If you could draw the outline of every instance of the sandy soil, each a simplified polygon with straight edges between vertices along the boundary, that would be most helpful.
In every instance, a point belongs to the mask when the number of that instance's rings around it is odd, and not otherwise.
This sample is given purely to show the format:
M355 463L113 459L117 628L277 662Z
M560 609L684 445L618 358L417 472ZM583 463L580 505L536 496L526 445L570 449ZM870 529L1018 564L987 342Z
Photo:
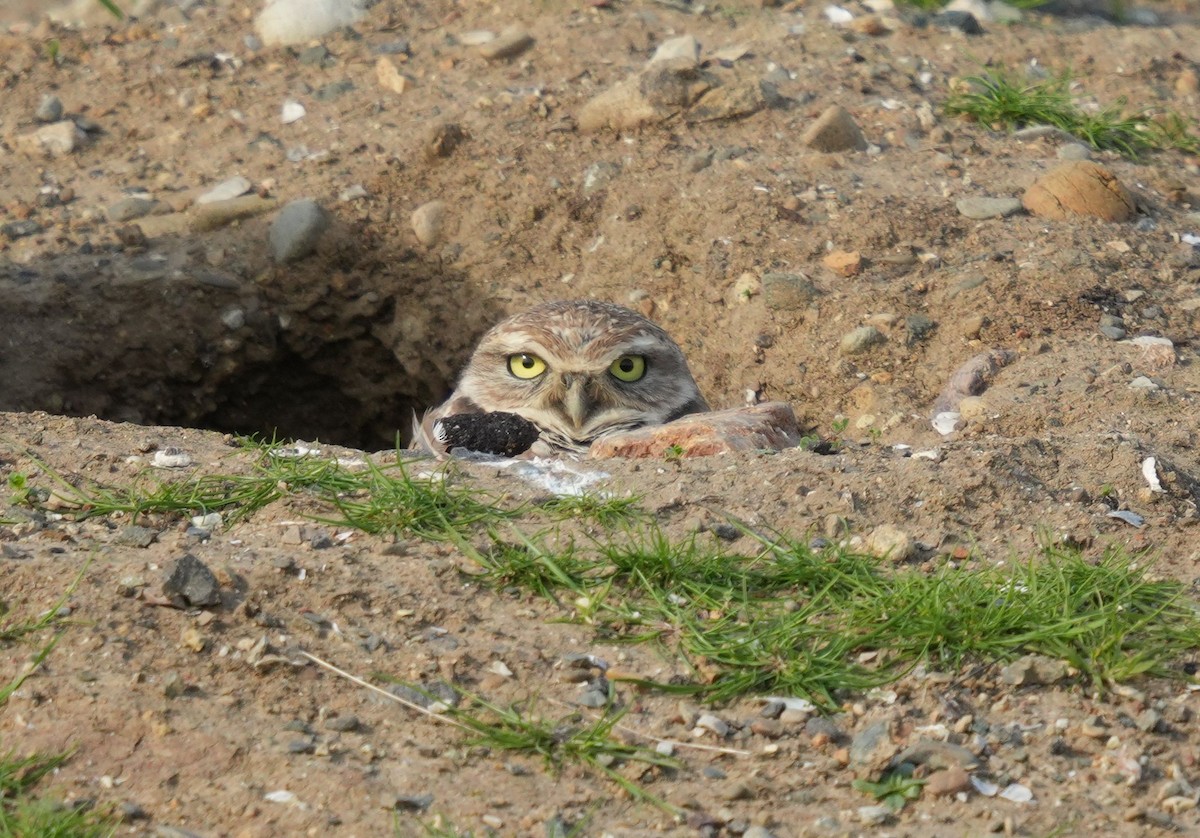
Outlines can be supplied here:
M830 25L819 3L720 3L699 14L656 2L382 2L318 49L251 49L252 7L223 1L153 6L137 21L15 25L0 38L0 290L0 478L18 473L49 486L45 468L118 486L133 480L157 448L182 447L210 474L252 467L221 434L259 432L379 451L408 429L410 412L441 400L481 332L505 314L547 299L594 296L636 306L675 335L714 408L755 398L790 401L812 431L845 443L829 457L802 450L681 462L603 462L610 491L637 493L671 533L707 532L728 516L784 531L861 539L885 523L915 539L918 563L951 556L982 563L1027 556L1048 540L1098 554L1111 543L1152 553L1156 573L1191 582L1197 574L1199 253L1180 237L1200 233L1198 161L1173 152L1132 160L1096 154L1137 196L1133 221L964 218L959 198L1016 195L1057 162L1058 138L1020 139L941 114L952 80L992 65L1075 71L1082 101L1196 115L1200 33L1188 4L1155 5L1159 26L1116 25L1093 18L1038 16L974 36L898 20L874 37ZM382 671L427 684L445 679L502 701L538 696L570 704L578 691L554 667L564 654L586 650L636 673L674 673L680 661L599 640L549 603L479 587L451 548L356 535L325 549L303 503L283 502L198 542L180 521L153 519L154 544L123 545L124 521L1 513L0 555L3 602L21 616L48 608L90 558L70 612L79 625L0 713L3 748L76 748L55 782L65 796L137 808L119 835L423 834L418 822L442 813L465 834L543 835L556 817L595 835L777 834L1128 834L1200 828L1195 808L1166 802L1200 781L1192 700L1179 684L1148 684L1100 698L1076 682L1011 691L989 669L903 681L887 696L851 696L835 723L848 740L885 718L899 747L925 726L974 718L956 737L986 755L986 776L1032 788L1036 802L926 797L880 828L862 824L839 740L804 724L756 733L754 701L714 710L735 727L725 743L690 731L691 710L664 696L623 691L631 726L657 736L733 746L749 756L685 752L683 771L647 779L651 790L690 813L683 821L621 797L601 778L465 749L461 737L305 663L253 668L246 656L260 637L285 654L303 648L363 676ZM577 130L587 100L642 68L659 43L685 32L700 40L711 77L726 87L767 78L784 100L743 118L695 121L683 115L618 134ZM270 258L270 212L211 230L136 231L109 216L120 199L145 193L157 218L186 217L204 190L239 174L267 199L317 198L334 217L315 254L281 267ZM222 605L199 611L157 607L138 594L184 551L204 560L223 582ZM1015 352L950 437L931 427L933 404L956 368L993 348ZM37 160L20 150L48 93L88 130L72 154ZM865 152L819 153L801 144L802 132L832 103L850 110L872 146ZM467 33L521 24L537 42L512 60L485 61ZM447 222L432 246L417 241L409 215L431 199L447 202ZM540 490L473 464L466 477L524 499ZM861 355L838 351L844 334L873 324L886 340ZM460 125L463 140L443 155L427 153L435 122ZM403 94L382 88L375 74L382 54L408 79ZM858 252L862 271L844 277L825 263L830 251ZM27 664L31 646L0 650L4 680ZM770 273L804 274L802 295L772 292ZM1121 316L1126 340L1100 333L1102 315ZM1167 354L1132 342L1140 334L1171 339ZM1150 707L1165 723L1144 731L1131 721ZM1151 491L1142 466L1152 456L1164 491ZM288 125L279 116L287 99L308 111ZM1077 732L1098 719L1117 742ZM417 816L398 797L434 796ZM1108 514L1117 509L1143 516L1140 529ZM1135 783L1120 768L1129 758L1143 766Z

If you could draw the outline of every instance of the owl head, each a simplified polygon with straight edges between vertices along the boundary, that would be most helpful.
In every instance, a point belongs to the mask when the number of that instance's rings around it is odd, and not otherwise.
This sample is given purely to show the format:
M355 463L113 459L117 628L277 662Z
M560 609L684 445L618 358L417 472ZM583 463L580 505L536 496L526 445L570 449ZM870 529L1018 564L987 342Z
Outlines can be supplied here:
M546 303L500 322L483 336L449 401L435 412L439 417L466 412L507 412L519 415L539 427L542 440L557 449L582 450L605 433L667 422L684 415L707 410L680 348L662 329L630 309L608 303L587 300Z

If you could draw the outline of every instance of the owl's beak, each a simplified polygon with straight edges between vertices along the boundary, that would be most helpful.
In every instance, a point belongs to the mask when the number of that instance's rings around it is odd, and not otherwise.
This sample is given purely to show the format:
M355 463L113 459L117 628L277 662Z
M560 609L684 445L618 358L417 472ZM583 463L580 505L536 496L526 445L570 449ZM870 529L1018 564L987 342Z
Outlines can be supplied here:
M564 380L567 385L567 389L563 399L563 405L565 412L575 429L582 429L592 407L587 390L588 381L585 375L565 375Z

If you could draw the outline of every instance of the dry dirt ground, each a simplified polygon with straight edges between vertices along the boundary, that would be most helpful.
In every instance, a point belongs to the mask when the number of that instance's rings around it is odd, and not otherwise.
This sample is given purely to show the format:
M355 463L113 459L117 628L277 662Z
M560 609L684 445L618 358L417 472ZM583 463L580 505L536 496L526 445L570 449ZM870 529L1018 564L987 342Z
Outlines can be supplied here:
M1193 4L1156 5L1157 25L1118 25L1098 18L1039 16L974 35L899 22L876 36L834 28L815 1L764 9L757 3L565 2L381 2L318 49L253 49L251 5L215 0L150 6L138 21L14 25L0 40L0 410L0 471L52 489L48 473L128 485L159 448L184 448L205 474L251 467L220 433L265 433L379 451L408 427L410 412L441 400L480 333L505 314L547 299L593 296L637 306L676 336L713 407L742 405L747 393L792 403L812 430L845 443L829 457L803 450L668 462L601 462L609 491L637 493L671 533L706 532L728 516L791 533L860 538L888 523L917 541L917 563L951 555L989 563L1032 555L1041 541L1150 550L1157 573L1191 583L1197 574L1200 255L1180 237L1200 232L1198 162L1174 151L1131 160L1097 154L1137 196L1138 215L1128 223L1012 217L972 221L955 210L961 197L1016 195L1056 162L1056 138L1023 140L941 114L952 80L990 65L1075 72L1083 101L1196 114L1200 37ZM646 648L607 645L546 602L473 584L455 550L358 534L326 544L302 503L281 502L201 542L179 520L151 519L157 540L145 547L122 544L125 521L0 513L0 591L14 616L48 609L89 559L61 646L0 712L3 748L75 749L54 783L66 798L128 806L119 835L416 835L438 813L465 834L542 835L557 817L590 835L741 834L761 825L775 835L1140 834L1200 830L1200 811L1162 800L1200 780L1200 736L1189 722L1196 702L1177 684L1148 684L1098 700L1078 682L1011 691L980 672L904 680L890 698L849 696L838 729L851 738L877 718L893 719L898 745L929 724L983 723L958 737L988 756L986 776L1030 787L1034 802L926 796L880 827L861 823L838 740L803 724L756 733L757 703L715 709L735 729L725 741L693 733L674 698L619 690L630 725L657 736L734 747L748 756L684 750L680 772L647 780L650 790L691 814L679 821L588 774L464 749L459 735L307 664L253 668L246 657L262 636L277 650L306 649L364 677L379 671L430 685L442 678L499 700L572 701L578 692L553 667L566 653L592 652L629 671L666 678L681 665ZM724 84L768 78L784 101L743 118L693 122L685 115L621 133L578 131L577 116L591 96L642 68L658 43L684 33L700 40L710 73ZM237 174L268 199L317 198L334 217L315 254L282 267L271 262L267 213L216 229L141 236L105 214L119 199L144 192L168 213ZM929 424L933 403L956 367L995 347L1015 351L958 432L943 438ZM183 551L204 560L224 582L221 606L191 611L157 606L140 594ZM47 93L87 128L86 142L66 156L34 160L18 149ZM851 111L872 148L824 155L801 144L803 130L831 103ZM537 42L513 60L485 61L466 33L521 24ZM432 199L448 205L440 240L427 247L415 238L409 214ZM1098 332L1103 314L1122 316L1127 334L1169 337L1167 356ZM840 354L841 336L870 323L887 339L863 355ZM461 125L463 139L443 157L425 152L435 120ZM808 276L803 295L765 294L760 280L774 271ZM467 477L526 499L539 489L470 465ZM842 277L823 264L829 250L859 252L862 272ZM381 88L374 69L385 54L408 80L402 94ZM26 666L32 646L3 647L0 682ZM1130 721L1149 706L1163 713L1163 727L1142 731ZM1164 492L1151 492L1141 465L1154 456ZM1116 741L1072 732L1099 719ZM286 99L308 110L298 122L280 121ZM1107 514L1118 508L1144 517L1140 529ZM404 811L406 798L433 797L421 814Z

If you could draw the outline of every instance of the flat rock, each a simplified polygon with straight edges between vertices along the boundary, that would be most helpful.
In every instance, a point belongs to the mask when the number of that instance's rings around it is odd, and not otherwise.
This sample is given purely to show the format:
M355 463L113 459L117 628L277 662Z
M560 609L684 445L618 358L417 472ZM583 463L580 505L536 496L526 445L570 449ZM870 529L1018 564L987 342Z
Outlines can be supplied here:
M274 260L279 264L297 260L314 252L322 235L329 226L330 218L327 212L313 199L306 198L289 202L280 212L272 224L269 233L269 242Z
M639 73L616 84L589 100L581 109L578 119L579 130L587 132L607 129L622 130L645 124L662 121L683 112L715 85L714 80L696 66L695 62L687 58L675 58L652 63Z
M791 406L782 402L770 402L755 406L703 413L686 416L664 425L652 426L611 434L595 441L589 450L592 458L663 458L670 448L683 457L707 456L731 452L746 452L760 450L779 450L799 444L801 433Z
M113 203L107 208L106 213L108 220L115 222L125 222L148 215L154 210L157 204L153 199L137 196L129 196Z
M15 147L20 151L30 156L39 157L56 157L69 155L86 142L86 135L73 120L62 120L41 127L30 133L18 136L14 140Z
M657 47L649 63L678 59L688 59L694 64L698 63L701 46L697 39L691 35L682 35L664 41Z
M1071 161L1052 169L1033 183L1025 192L1021 202L1029 212L1040 217L1056 220L1063 220L1078 216L1093 216L1109 221L1125 221L1132 217L1136 208L1134 197L1124 185L1105 167L1092 161Z
M750 80L742 82L736 82L711 89L686 113L686 120L691 123L744 118L770 107L777 107L784 101L772 84Z
M1069 669L1066 661L1042 655L1028 654L1001 669L1000 679L1003 683L1014 686L1041 685L1053 684L1068 677Z
M251 190L252 184L246 177L237 176L222 181L196 198L195 204L205 204L231 200L247 193Z
M516 26L510 26L500 32L497 37L480 45L479 52L484 58L490 61L511 59L526 51L535 44L535 39L525 30Z
M867 142L860 127L849 112L839 105L831 105L821 115L802 135L801 142L806 146L818 151L828 153L851 150L866 150Z
M239 197L234 199L197 205L190 211L191 229L200 232L217 229L237 221L256 216L274 210L278 205L278 201L253 194Z
M839 344L839 352L844 355L854 355L863 353L876 346L883 343L887 338L874 326L867 325L857 328L844 335Z
M893 758L893 764L910 763L916 765L924 765L935 770L952 768L973 769L981 765L978 756L965 747L950 742L928 739L922 739L904 749Z
M1021 199L1008 197L967 197L956 201L956 210L965 217L976 220L1008 217L1022 211L1023 204Z

